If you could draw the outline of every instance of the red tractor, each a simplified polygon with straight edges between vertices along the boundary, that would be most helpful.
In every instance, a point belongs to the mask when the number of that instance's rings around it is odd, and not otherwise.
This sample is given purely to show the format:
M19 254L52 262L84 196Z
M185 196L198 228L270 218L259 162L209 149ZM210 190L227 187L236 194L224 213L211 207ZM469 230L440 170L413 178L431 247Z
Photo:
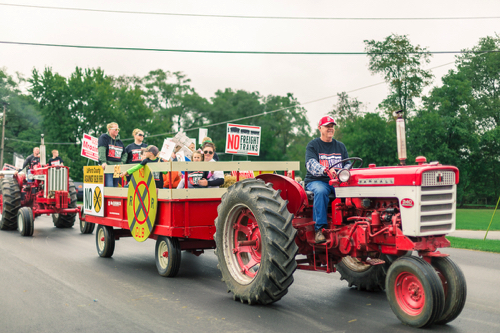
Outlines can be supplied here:
M54 225L58 228L69 228L73 227L77 213L81 215L81 211L77 204L76 188L69 176L69 168L64 166L45 166L45 149L42 136L42 143L40 147L41 156L40 163L31 168L29 166L21 172L7 172L2 180L0 198L0 211L2 215L0 223L0 230L13 230L18 229L22 236L32 236L34 229L34 218L43 214L52 215Z

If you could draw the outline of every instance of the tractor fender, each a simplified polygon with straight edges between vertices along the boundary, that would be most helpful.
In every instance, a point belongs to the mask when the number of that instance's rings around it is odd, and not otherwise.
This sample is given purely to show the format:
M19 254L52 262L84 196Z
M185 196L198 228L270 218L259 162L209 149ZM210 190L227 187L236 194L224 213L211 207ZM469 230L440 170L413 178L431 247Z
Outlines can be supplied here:
M261 174L255 178L262 179L266 183L272 183L273 188L276 190L281 190L280 195L283 200L288 200L287 208L290 213L296 215L304 209L308 204L307 196L305 191L303 187L298 183L291 178L276 174Z

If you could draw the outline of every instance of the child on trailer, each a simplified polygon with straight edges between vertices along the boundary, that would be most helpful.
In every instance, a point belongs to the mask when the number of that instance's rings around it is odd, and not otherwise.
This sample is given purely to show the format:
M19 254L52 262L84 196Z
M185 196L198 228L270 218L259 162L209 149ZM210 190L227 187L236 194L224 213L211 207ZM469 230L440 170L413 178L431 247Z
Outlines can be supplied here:
M188 174L188 188L197 188L199 187L198 182L202 177L203 175L203 171L189 171ZM203 161L203 155L202 153L198 151L194 151L192 155L192 161L194 162L198 162ZM185 180L183 176L177 187L177 189L181 189L185 187Z
M142 153L143 151L144 158L141 163L120 174L120 177L125 177L123 176L132 175L136 171L144 167L147 163L152 162L161 162L161 159L157 156L159 152L158 147L151 145L145 148L142 148ZM160 171L156 172L157 171L152 171L153 178L154 178L157 189L163 189L163 178Z

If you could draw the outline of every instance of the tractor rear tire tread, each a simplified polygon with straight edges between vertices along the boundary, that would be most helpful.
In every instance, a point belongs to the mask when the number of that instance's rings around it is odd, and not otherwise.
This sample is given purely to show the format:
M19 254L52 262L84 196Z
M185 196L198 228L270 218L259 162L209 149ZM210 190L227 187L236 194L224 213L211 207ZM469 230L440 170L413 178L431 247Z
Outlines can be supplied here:
M63 214L52 215L53 223L56 228L71 228L74 226L76 215L76 213L70 213L72 214L61 215ZM70 201L67 208L77 208L77 195L76 188L73 181L70 178L69 185L69 189Z
M293 214L282 208L288 203L277 195L271 184L265 184L261 179L246 179L233 184L224 195L218 208L218 216L215 221L217 230L216 234L217 254L220 269L222 274L222 278L226 283L228 291L233 293L233 299L250 304L269 304L279 300L288 293L288 287L294 282L293 275L297 267L295 256L298 250L295 240L296 230L292 225ZM240 284L231 274L226 262L224 245L225 229L228 215L234 207L242 204L248 207L257 221L260 230L262 246L261 260L258 272L249 284Z
M0 230L17 230L17 216L18 212L21 207L21 194L19 186L17 182L14 178L4 178L1 183L2 191L2 201L3 199L2 208L2 216L0 222Z

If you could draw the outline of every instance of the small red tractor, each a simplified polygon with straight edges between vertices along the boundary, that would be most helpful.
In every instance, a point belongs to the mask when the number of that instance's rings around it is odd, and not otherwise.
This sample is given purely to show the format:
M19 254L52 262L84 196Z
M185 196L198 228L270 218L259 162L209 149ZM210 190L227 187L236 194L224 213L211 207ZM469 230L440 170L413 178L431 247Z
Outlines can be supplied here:
M328 210L328 228L323 231L328 242L316 245L314 238L313 197L301 185L290 178L276 174L261 174L254 178L239 180L239 170L298 170L299 162L173 162L148 164L137 182L133 181L128 189L104 187L103 216L86 215L79 229L86 230L90 224L97 224L96 245L99 256L108 257L113 255L116 239L133 236L138 242L151 238L156 240L155 258L158 271L164 277L174 277L179 270L182 250L199 256L206 249L215 249L222 278L235 300L250 304L268 304L280 300L294 281L293 273L298 269L330 273L338 271L341 278L359 289L374 290L385 290L392 310L403 323L415 327L425 327L435 324L445 324L453 320L461 313L466 301L466 283L462 271L448 256L438 250L450 245L445 235L455 230L456 208L456 188L460 174L456 167L427 162L423 156L416 159L417 165L405 166L404 124L398 122L398 143L401 165L390 167L351 168L352 164L332 175L330 184L335 187L336 196L332 197ZM228 188L188 189L188 172L206 168L237 171L237 182ZM151 171L184 171L186 189L154 189L151 184ZM353 161L362 164L361 158L351 158L342 162ZM109 166L104 173L112 173L113 169Z
M69 168L65 166L46 166L43 133L40 149L40 163L32 167L28 166L20 173L9 171L3 173L0 196L0 211L2 215L0 223L0 230L13 230L18 229L22 236L32 236L34 231L34 218L43 214L52 215L54 225L58 228L69 228L73 227L77 213L81 215L81 211L77 204L77 193L73 182L69 177Z

